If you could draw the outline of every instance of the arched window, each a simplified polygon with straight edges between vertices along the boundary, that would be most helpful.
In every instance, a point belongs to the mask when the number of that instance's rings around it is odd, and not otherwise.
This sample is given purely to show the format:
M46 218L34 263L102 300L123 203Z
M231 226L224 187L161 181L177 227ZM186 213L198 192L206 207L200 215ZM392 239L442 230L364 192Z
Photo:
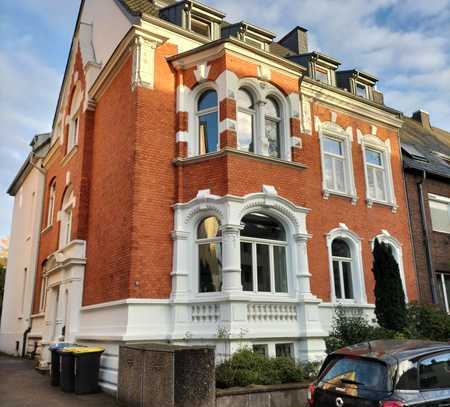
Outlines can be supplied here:
M69 128L67 145L67 149L66 153L69 153L78 143L79 124L80 118L80 110L82 98L82 93L78 84L77 87L73 95L70 109Z
M266 102L264 110L265 124L265 134L262 143L262 154L277 158L281 158L281 139L280 132L281 118L280 109L278 104L273 98L269 97Z
M209 89L202 93L199 98L197 104L198 130L198 136L199 154L204 154L216 151L218 150L218 99L216 90Z
M56 180L53 180L50 185L49 194L48 204L47 221L47 227L48 227L53 224L54 210L55 203L56 197Z
M350 247L344 239L337 238L332 241L332 258L335 296L337 300L349 299L354 299L353 281L352 274L352 256Z
M239 89L237 93L237 136L238 148L244 151L251 152L255 152L255 135L256 113L254 99L252 95L245 89Z
M197 231L197 240L199 260L199 292L201 293L221 291L222 283L222 249L220 223L216 217L209 217L202 220L199 225Z
M60 215L61 224L60 227L60 248L63 248L71 242L72 220L72 214L74 198L72 189L70 186L65 192L62 204Z
M242 222L244 227L241 233L241 280L244 291L281 293L288 293L287 264L287 258L286 253L287 247L286 234L282 225L275 219L267 215L260 213L251 213L243 218Z

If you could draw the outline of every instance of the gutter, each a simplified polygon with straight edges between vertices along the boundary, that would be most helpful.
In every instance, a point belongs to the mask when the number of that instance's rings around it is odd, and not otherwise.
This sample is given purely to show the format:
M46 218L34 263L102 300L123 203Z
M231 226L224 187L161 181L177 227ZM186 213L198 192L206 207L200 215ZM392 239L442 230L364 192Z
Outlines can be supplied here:
M429 279L431 291L431 295L433 304L437 304L437 293L435 281L433 273L433 263L431 253L430 237L429 228L427 220L424 200L423 189L423 185L426 180L426 172L427 171L423 170L421 180L417 184L418 193L419 195L420 211L422 222L423 229L425 237L425 243L427 266Z

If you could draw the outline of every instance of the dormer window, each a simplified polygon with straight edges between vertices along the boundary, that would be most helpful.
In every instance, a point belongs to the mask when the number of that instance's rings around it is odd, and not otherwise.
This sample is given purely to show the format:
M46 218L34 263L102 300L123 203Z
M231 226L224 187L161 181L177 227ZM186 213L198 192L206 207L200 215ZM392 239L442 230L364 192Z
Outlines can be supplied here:
M316 67L316 70L315 79L323 83L328 84L330 83L329 78L329 72L327 69L319 67Z
M250 37L246 36L245 38L245 42L248 43L248 44L261 49L264 49L264 44L262 42Z
M364 98L368 98L368 93L367 86L361 83L357 82L356 83L356 95Z
M221 32L222 38L234 37L252 46L262 50L269 51L270 45L275 37L275 34L271 33L271 32L242 21L242 22L237 23L223 27L222 26Z
M192 16L191 21L191 31L208 38L211 38L211 23L203 19L196 17Z

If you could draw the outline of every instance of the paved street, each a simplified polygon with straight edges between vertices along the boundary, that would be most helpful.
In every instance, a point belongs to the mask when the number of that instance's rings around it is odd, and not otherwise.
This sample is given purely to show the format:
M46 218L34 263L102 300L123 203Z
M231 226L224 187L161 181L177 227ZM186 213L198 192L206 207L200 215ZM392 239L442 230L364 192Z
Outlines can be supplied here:
M50 386L49 381L49 376L38 373L34 368L34 362L8 357L0 354L0 406L5 407L42 407L40 406L53 407L61 406L68 407L116 407L120 405L111 397L103 393L91 395L76 396L78 395L64 393L58 388Z

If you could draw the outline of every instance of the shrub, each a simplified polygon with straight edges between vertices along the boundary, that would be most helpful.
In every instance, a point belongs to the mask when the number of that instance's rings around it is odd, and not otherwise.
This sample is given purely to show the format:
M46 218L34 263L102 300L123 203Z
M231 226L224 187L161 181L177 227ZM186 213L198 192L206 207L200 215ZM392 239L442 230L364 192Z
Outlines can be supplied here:
M438 341L446 341L450 340L450 316L436 306L432 305L419 305L415 303L408 304L407 325L405 329L405 334L412 338L427 339Z
M267 385L294 382L299 382L306 379L310 379L318 370L319 364L313 363L297 363L294 359L286 357L278 358L268 358L260 354L255 353L248 349L244 349L233 354L230 359L217 366L216 371L216 386L219 388L240 387L244 387L251 384L258 385Z

